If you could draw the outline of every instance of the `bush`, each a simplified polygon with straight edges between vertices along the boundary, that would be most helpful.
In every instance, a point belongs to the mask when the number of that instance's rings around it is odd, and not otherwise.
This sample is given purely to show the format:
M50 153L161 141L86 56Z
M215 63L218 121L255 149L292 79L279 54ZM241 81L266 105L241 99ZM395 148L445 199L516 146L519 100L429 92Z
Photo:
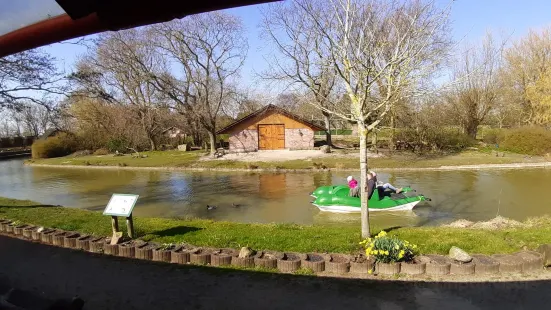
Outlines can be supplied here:
M425 149L434 149L444 151L458 151L473 145L474 143L473 139L458 130L434 127L435 128L423 128L419 130L409 129L400 130L396 136L397 142L397 147L402 147L401 144L406 144L410 149L419 151Z
M497 144L499 139L503 132L501 131L503 130L495 129L489 129L483 131L483 136L482 141L488 144L494 145Z
M517 129L507 130L499 135L497 140L500 149L516 153L534 155L544 155L551 152L551 131L545 129L540 127L522 127Z
M374 239L369 238L359 243L364 246L366 251L366 256L370 257L374 257L375 261L384 263L407 262L412 261L415 256L416 245L411 245L408 241L404 241L397 238L387 236L386 231L381 231Z
M127 149L128 144L126 140L124 139L110 139L107 144L107 148L108 152L115 153L118 151L120 153L125 153Z
M98 149L92 154L97 155L107 155L109 154L109 150L105 148L102 148Z
M36 159L43 158L49 158L65 156L70 154L76 151L78 143L73 135L69 135L65 133L60 133L55 136L47 138L46 140L38 140L33 143L32 148L32 158Z

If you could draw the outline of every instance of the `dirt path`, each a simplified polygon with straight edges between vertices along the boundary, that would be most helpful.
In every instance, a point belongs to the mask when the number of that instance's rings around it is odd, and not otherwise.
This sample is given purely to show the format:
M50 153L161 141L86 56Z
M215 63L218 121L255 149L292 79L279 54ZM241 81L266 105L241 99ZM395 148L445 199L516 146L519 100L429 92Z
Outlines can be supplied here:
M479 283L444 283L340 279L320 277L302 277L287 275L228 270L203 267L179 266L118 259L48 246L0 236L0 287L5 288L9 286L53 299L77 295L86 301L84 309L347 309L452 309L535 309L551 303L551 281Z
M230 153L218 158L213 158L209 156L204 156L199 160L206 161L210 161L231 160L245 162L264 162L298 160L309 160L321 158L359 158L359 151L348 153L324 153L319 150L271 150L267 151L260 151L245 153ZM368 157L373 158L380 157L383 155L368 152Z

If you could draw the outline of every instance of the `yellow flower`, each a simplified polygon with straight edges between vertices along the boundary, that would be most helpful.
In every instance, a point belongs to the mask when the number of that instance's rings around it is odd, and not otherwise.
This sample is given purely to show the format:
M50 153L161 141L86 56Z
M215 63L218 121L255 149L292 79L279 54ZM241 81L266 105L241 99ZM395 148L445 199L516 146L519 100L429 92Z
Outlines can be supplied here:
M397 243L394 248L397 250L399 249L399 245Z
M382 231L376 236L379 237L383 237L387 235L388 234L384 231Z
M388 255L389 255L389 251L385 251L385 254Z
M379 251L377 250L373 250L371 253L374 255L378 255Z

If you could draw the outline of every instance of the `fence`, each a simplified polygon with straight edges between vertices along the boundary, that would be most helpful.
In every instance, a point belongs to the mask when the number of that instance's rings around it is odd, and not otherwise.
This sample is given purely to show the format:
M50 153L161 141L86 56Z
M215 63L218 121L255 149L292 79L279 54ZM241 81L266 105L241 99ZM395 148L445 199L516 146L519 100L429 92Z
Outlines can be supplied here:
M16 137L6 137L0 138L0 148L9 148L26 147L30 147L33 143L35 139L36 138L31 136L23 137L20 136Z

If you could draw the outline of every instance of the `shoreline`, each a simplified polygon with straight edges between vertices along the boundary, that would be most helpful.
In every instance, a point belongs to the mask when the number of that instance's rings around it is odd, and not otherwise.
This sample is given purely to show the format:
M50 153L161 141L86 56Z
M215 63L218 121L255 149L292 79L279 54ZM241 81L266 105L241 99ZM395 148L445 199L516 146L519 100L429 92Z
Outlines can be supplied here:
M294 173L317 172L346 171L358 171L360 168L351 168L301 169L288 169L266 168L249 169L243 168L229 168L189 167L143 167L121 166L112 166L106 165L102 166L86 165L57 165L29 163L24 163L24 165L33 167L50 168L81 169L105 169L128 170L159 171L196 171L200 172L204 171L221 172L279 172ZM537 163L522 163L500 164L488 164L447 166L415 168L386 168L382 167L374 169L382 171L433 171L486 170L507 170L522 169L551 168L551 162L541 162Z

